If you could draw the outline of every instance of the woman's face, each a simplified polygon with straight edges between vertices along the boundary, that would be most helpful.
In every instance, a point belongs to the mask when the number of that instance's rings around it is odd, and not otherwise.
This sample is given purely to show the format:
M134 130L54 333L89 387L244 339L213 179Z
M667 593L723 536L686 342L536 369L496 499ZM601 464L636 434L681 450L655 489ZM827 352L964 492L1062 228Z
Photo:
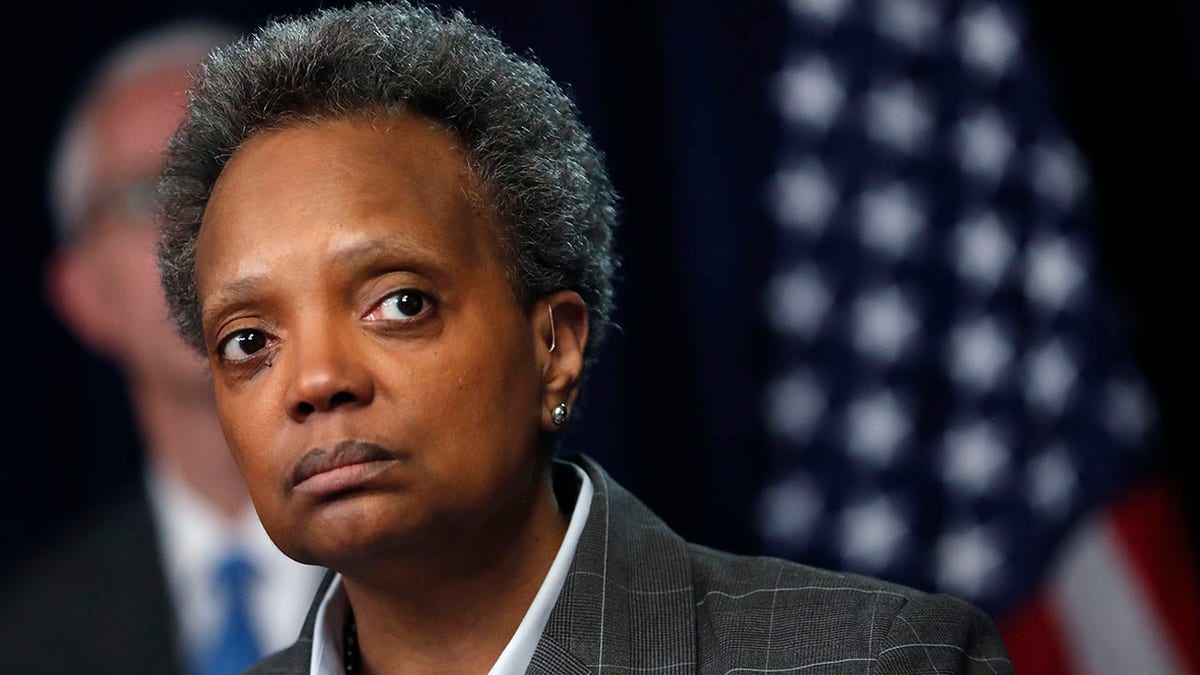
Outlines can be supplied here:
M374 557L438 550L518 518L544 484L539 438L557 394L547 391L547 373L551 366L545 303L527 309L517 299L508 280L495 218L451 134L420 117L396 117L373 121L332 121L260 133L238 150L219 177L205 214L198 243L196 278L218 409L228 442L266 528L280 549L296 559L337 568Z

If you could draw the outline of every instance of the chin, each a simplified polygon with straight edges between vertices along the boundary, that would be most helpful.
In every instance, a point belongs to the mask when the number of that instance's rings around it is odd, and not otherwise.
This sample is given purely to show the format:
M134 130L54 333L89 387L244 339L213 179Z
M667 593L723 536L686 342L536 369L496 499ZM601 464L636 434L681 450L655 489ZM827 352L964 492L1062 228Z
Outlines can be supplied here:
M286 526L266 528L279 549L287 556L301 563L318 565L341 571L385 557L395 557L419 549L428 538L419 533L429 530L416 525L413 512L397 513L396 505L383 499L381 495L355 495L327 501L304 509L305 514L285 516Z

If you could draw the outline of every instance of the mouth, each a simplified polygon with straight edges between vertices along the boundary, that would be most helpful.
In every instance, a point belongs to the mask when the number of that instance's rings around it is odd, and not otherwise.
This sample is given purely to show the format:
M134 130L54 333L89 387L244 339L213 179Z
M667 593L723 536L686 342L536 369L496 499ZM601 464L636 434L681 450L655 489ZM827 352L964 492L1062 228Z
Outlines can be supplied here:
M295 465L292 478L292 490L319 495L330 494L360 487L399 461L398 454L378 444L355 440L344 440L329 448L317 447L306 452Z

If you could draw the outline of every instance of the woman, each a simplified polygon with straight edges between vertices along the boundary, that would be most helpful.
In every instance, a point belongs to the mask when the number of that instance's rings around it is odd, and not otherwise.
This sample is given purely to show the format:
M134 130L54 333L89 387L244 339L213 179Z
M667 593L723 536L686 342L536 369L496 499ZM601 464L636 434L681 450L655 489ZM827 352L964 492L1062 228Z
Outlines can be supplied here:
M189 116L172 141L164 171L165 229L159 252L164 285L180 335L208 356L223 428L267 531L286 555L331 568L297 644L260 665L260 672L318 673L727 672L747 669L912 672L914 663L944 672L1004 672L1008 662L994 628L979 611L959 601L771 559L743 559L687 545L587 458L554 459L555 434L568 419L588 360L603 335L612 303L614 196L601 160L569 100L537 64L517 56L467 19L403 3L324 11L272 25L212 56L194 84Z

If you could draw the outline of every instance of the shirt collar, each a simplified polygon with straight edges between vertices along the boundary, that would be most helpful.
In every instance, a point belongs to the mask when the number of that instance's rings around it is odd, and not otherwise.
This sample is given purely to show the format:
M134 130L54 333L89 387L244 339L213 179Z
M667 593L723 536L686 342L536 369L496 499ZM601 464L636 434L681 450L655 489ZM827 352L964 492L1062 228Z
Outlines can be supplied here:
M594 490L591 480L581 468L575 464L555 459L556 464L573 470L579 482L579 489L566 533L554 560L540 588L513 636L491 669L488 675L517 675L526 671L567 576L591 506ZM339 675L343 672L342 653L342 628L348 606L348 600L339 575L335 576L321 601L315 618L313 648L310 661L310 675Z

